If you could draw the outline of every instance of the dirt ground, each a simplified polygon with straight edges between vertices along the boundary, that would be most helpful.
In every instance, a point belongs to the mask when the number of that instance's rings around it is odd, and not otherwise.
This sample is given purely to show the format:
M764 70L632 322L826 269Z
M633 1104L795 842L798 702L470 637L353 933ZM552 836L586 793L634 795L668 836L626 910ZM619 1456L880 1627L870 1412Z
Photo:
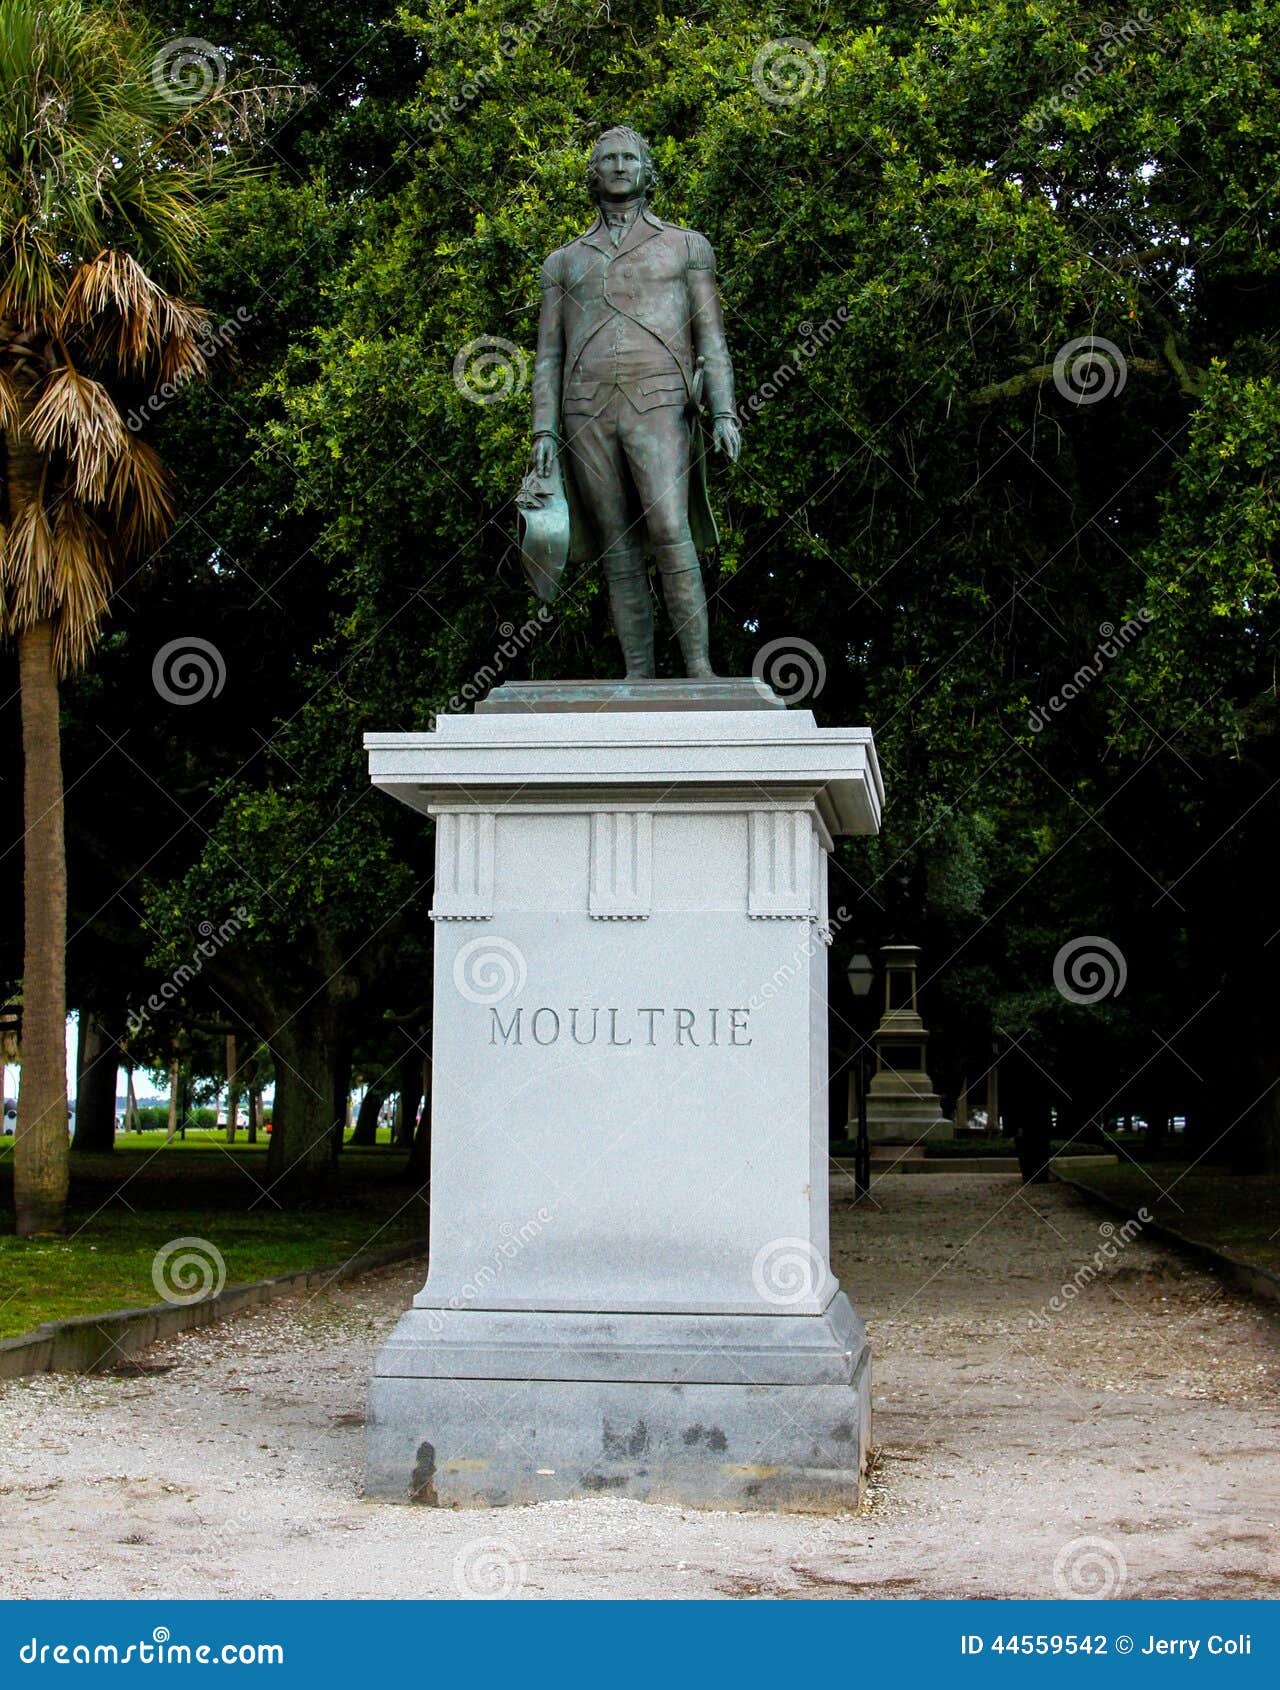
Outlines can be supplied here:
M397 1269L156 1346L134 1376L46 1376L0 1384L0 1597L738 1597L1275 1596L1280 1588L1280 1319L1140 1239L1122 1245L1114 1224L1060 1185L1022 1191L1012 1176L894 1175L878 1181L874 1206L854 1208L844 1179L833 1190L834 1269L868 1321L874 1348L875 1464L868 1506L856 1517L704 1513L605 1499L487 1512L445 1512L362 1501L362 1399L373 1353L420 1283L422 1267ZM1104 1245L1115 1253L1104 1274L1082 1269Z

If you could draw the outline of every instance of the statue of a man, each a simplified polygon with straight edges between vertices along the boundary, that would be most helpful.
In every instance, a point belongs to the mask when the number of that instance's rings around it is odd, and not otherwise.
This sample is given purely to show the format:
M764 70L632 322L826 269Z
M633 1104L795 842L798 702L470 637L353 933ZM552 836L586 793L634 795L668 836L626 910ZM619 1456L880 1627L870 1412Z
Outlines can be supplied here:
M569 508L569 557L576 561L600 558L629 679L654 676L654 620L647 561L656 563L688 676L710 676L707 609L697 547L714 545L717 536L706 495L703 414L710 412L713 448L735 462L742 442L734 407L733 378L716 284L713 251L705 235L661 221L647 207L656 176L649 147L635 131L622 126L603 133L591 153L587 188L599 214L589 231L552 254L543 265L541 315L532 385L533 437L530 483L547 485L561 472Z

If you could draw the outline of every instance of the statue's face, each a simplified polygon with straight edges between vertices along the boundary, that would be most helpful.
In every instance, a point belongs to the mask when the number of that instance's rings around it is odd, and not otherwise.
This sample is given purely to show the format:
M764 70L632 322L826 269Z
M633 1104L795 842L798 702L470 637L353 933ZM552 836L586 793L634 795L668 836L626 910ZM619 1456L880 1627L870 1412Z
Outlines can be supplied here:
M644 177L644 164L635 143L619 135L605 135L593 160L600 191L609 198L628 198L641 192Z

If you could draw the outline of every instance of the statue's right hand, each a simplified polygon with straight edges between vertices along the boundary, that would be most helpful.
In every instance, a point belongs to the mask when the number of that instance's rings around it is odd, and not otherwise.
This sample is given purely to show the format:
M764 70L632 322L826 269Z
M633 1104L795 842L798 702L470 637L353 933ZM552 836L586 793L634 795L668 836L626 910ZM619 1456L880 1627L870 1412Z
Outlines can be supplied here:
M534 439L531 456L531 471L539 479L546 480L551 474L555 465L556 449L554 438L545 435Z

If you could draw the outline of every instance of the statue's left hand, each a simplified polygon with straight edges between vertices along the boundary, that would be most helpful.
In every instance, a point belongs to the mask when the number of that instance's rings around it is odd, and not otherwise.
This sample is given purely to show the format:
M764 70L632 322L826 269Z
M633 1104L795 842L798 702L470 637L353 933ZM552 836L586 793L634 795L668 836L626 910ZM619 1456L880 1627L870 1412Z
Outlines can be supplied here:
M556 459L556 443L554 437L548 434L542 434L535 437L532 444L530 466L532 475L539 480L546 480L552 473Z
M736 463L739 457L741 448L741 431L735 419L729 416L721 416L714 420L712 441L714 450L724 455L732 463Z

